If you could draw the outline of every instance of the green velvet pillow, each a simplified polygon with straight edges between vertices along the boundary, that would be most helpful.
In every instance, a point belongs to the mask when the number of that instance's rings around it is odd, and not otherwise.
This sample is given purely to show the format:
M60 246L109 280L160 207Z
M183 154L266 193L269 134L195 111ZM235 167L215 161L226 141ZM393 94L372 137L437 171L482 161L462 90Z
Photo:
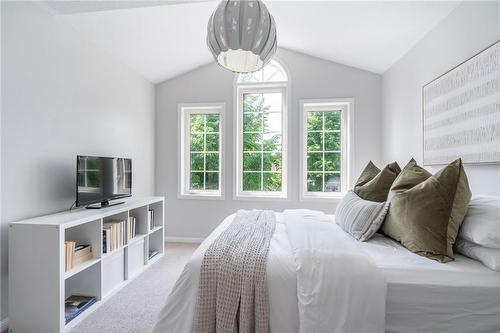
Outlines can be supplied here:
M466 174L463 167L461 159L456 160L433 175L421 167L412 159L402 171L392 185L389 196L390 207L382 228L383 232L388 236L398 241L409 250L423 256L442 262L447 262L454 259L452 248L467 210L471 195Z
M380 202L388 201L387 199L391 186L401 170L399 166L396 162L389 164L382 170L379 169L370 161L361 174L355 184L353 191L355 193L360 197L365 200Z
M424 181L433 175L418 165L414 159L412 158L400 173L396 179L398 180L393 183L389 192L387 201L390 201L394 195L399 192L404 191Z

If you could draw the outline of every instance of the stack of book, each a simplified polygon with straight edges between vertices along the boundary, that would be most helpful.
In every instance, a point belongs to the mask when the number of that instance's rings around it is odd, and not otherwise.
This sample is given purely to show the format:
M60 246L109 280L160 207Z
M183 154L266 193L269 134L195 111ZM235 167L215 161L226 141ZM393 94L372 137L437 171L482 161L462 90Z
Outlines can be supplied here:
M123 232L125 220L121 221L108 221L103 224L103 253L108 253L121 247L124 245Z
M154 217L154 211L153 209L149 209L148 212L148 223L150 230L153 230L155 226Z
M79 296L73 295L65 300L65 323L67 324L96 302L96 298L89 296Z
M65 241L65 271L68 271L80 264L89 260L92 259L92 250L90 245L76 245L76 242L72 241Z
M128 241L136 236L136 218L131 216L126 220L108 221L103 224L103 253L108 253L121 247L128 243Z
M92 250L90 245L77 245L73 254L72 262L73 266L73 267L89 260L92 259Z

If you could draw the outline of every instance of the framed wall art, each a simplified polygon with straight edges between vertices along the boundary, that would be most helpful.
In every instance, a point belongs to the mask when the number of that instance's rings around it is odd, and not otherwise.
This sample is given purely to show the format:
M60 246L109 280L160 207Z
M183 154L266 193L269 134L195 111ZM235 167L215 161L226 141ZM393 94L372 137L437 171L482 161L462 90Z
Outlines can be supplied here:
M473 164L481 164L500 163L500 40L489 47L425 85L422 92L423 116L423 157L424 165L437 165L446 164L460 157L464 163Z

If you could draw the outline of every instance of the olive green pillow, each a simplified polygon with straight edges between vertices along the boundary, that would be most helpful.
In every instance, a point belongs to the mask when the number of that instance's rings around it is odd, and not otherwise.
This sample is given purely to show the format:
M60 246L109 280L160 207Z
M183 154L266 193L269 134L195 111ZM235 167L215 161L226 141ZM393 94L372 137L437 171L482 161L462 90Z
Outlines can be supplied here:
M365 200L380 202L384 202L387 201L388 194L392 184L401 170L399 166L396 162L389 164L382 170L378 168L370 161L361 174L356 182L353 191L355 193L360 197Z
M382 228L383 232L388 236L398 241L409 250L423 256L442 262L447 262L454 259L452 248L467 210L471 195L466 175L460 158L442 169L433 176L417 164L413 159L401 172L392 185L389 196L390 207Z
M433 175L417 164L415 160L412 158L400 173L396 179L398 180L393 183L389 192L387 201L390 201L394 195L394 194L399 192L404 191L422 182Z

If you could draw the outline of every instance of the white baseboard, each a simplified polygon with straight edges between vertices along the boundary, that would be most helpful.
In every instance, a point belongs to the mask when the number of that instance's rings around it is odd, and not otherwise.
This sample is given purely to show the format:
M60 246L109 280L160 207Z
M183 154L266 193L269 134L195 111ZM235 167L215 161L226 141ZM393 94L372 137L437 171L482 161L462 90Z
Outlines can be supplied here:
M6 331L8 328L8 317L0 321L0 332Z
M166 242L170 242L189 243L198 243L198 244L203 242L204 238L200 238L184 237L165 237Z

